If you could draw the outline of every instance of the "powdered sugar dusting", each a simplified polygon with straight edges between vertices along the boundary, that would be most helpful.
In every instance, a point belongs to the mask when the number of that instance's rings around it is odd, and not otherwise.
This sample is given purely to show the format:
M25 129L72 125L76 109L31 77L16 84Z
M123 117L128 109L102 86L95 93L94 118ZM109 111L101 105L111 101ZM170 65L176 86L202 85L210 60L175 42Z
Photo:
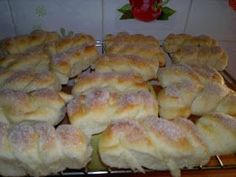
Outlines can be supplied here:
M235 131L236 131L236 119L233 117L229 115L222 113L214 113L215 116L227 126L225 127L227 127Z
M27 122L23 122L23 123L17 125L11 128L11 130L9 134L9 140L10 142L14 148L14 149L18 149L18 151L23 151L27 148L29 148L34 144L35 132L32 126Z
M184 132L179 128L181 127L176 126L173 122L163 119L152 117L150 118L145 120L144 123L146 125L151 128L154 132L154 133L157 132L162 135L162 134L175 141L178 141L180 139L185 137L185 136Z

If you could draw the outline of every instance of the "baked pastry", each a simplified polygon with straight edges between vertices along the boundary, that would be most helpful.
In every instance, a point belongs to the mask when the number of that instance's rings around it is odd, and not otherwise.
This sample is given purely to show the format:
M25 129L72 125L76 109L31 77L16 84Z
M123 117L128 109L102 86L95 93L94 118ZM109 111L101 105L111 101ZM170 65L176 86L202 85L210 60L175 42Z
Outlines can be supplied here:
M63 170L66 168L81 168L85 166L90 159L91 152L91 148L89 144L89 140L80 130L76 128L71 125L61 125L56 129L52 126L44 122L27 121L11 126L0 122L0 164L4 164L0 168L0 174L7 176L15 176L13 175L21 176L25 175L36 176L43 176L58 172Z
M196 65L178 64L173 64L169 66L164 68L160 68L157 73L157 77L159 82L162 87L165 87L175 83L178 83L183 81L187 81L191 82L195 84L205 84L209 82L216 82L220 84L224 84L224 79L219 72L218 72L213 68L206 66L200 67Z
M158 61L150 60L146 60L137 56L128 56L110 55L102 55L95 64L95 71L100 73L109 72L128 73L132 73L141 75L144 80L148 80L156 78L157 71L159 66L159 62Z
M13 71L6 69L0 69L0 90L7 89L20 90L26 92L28 92L44 88L47 88L53 90L58 91L62 88L56 76L51 72L50 71L36 72L32 70L24 71Z
M157 97L159 106L159 115L167 119L187 118L188 117L192 114L192 112L191 108L193 101L196 97L202 90L203 86L199 84L195 84L191 82L187 81L182 81L184 82L175 83L168 86L163 89L159 92Z
M2 41L0 45L0 49L6 54L4 55L23 53L31 51L37 50L41 47L42 48L44 44L53 41L57 40L61 37L55 32L37 31L35 31L28 35L17 36L12 38L9 38Z
M6 69L12 71L28 71L33 72L31 71L38 72L45 72L50 71L50 59L48 55L46 53L42 52L32 52L30 53L25 53L13 55L9 55L1 59L0 60L0 68Z
M124 56L129 55L133 55L138 56L147 60L158 60L159 62L159 66L164 66L165 64L165 57L158 40L151 36L146 36L139 34L132 34L126 33L122 32L124 33L119 33L116 35L112 35L110 34L106 36L105 41L105 50L106 54L115 54Z
M144 172L143 167L156 170L170 170L172 175L176 177L180 175L180 168L186 167L190 168L197 165L203 165L207 163L210 156L206 144L199 135L198 129L194 126L192 122L188 120L180 120L170 121L154 117L149 117L137 121L133 120L122 120L112 123L102 134L99 143L99 151L101 159L108 166L119 168L131 168L132 170L136 170Z
M108 89L109 91L120 92L128 92L141 90L145 91L149 91L151 88L151 86L145 82L141 76L130 73L117 73L113 72L103 73L91 72L93 73L84 73L78 76L76 80L76 84L74 86L72 90L72 95L77 95L91 91L95 89Z
M202 67L200 68L195 65L171 65L170 67L162 68L158 71L158 77L160 84L163 88L158 94L159 112L160 116L168 119L183 118L187 118L192 114L200 116L207 113L214 111L221 111L227 114L234 116L235 114L233 110L236 107L235 92L229 89L224 83L223 77L219 74L216 70L209 67Z
M185 46L206 46L210 47L212 46L216 46L218 45L216 40L212 38L211 37L206 35L194 36L187 34L169 34L164 40L163 47L166 52L171 53L175 52L181 48Z
M60 40L48 44L45 50L48 52L52 59L52 70L55 72L59 79L62 84L66 84L68 81L68 79L77 75L81 72L86 69L93 63L94 63L98 56L98 52L95 45L95 40L91 37L93 36L83 34L79 34L72 37L61 38Z
M185 46L174 52L171 55L170 53L173 63L179 64L177 63L186 64L194 64L202 66L206 65L214 68L219 71L223 71L226 67L228 63L228 57L226 53L221 47L217 46L210 47L208 46L200 46L202 47L194 46Z
M196 96L192 103L191 108L192 113L195 115L203 115L207 113L211 112L215 110L217 106L223 98L229 94L229 88L224 85L212 82L205 85L203 90L197 95ZM236 103L236 102L234 103L235 105Z
M236 152L236 118L223 113L212 113L205 115L199 119L196 123L196 125L201 133L208 147L209 151L211 155L218 155L231 154Z
M45 121L52 125L57 125L64 117L66 109L65 108L66 101L61 97L59 93L48 89L42 89L34 91L27 93L20 91L16 91L7 89L0 91L0 122L13 123L18 123L25 120L30 120Z
M222 112L230 115L234 117L236 117L236 95L235 91L230 91L228 95L226 96L219 102L214 110L216 112Z
M67 111L69 119L71 124L81 129L85 134L90 135L96 134L101 132L108 126L111 121L120 119L124 119L129 117L134 119L138 119L145 116L154 115L158 116L158 105L156 100L154 96L150 92L146 91L127 92L123 93L109 91L109 89L97 89L85 94L81 94L72 99L67 106Z

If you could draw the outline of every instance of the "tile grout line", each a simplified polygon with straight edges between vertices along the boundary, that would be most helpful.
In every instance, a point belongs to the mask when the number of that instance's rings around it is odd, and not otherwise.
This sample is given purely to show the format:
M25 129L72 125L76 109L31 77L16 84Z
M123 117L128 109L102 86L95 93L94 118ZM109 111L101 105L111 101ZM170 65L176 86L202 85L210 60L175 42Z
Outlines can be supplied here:
M15 36L16 34L17 36L17 32L15 20L14 20L12 7L10 1L11 0L7 0L8 4L8 7L10 11L11 21L13 25L14 29Z
M102 0L102 4L101 2L102 8L101 6L102 14L102 32L101 39L103 42L104 38L103 40L104 36L104 0Z
M190 3L188 10L187 15L186 21L184 27L184 33L186 33L186 29L188 24L189 18L190 13L192 9L192 6L193 0L191 0Z

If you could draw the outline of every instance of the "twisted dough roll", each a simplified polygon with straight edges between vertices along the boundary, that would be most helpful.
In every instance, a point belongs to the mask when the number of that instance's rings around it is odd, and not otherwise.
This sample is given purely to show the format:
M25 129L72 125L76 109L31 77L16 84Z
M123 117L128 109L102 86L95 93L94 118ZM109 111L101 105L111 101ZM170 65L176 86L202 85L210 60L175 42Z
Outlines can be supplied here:
M232 154L236 152L236 118L229 115L222 113L217 112L213 113L210 113L201 117L196 123L196 125L198 128L208 147L209 151L212 156L217 155L221 155Z
M1 59L0 60L0 68L2 68L13 71L27 71L42 72L49 71L50 69L50 59L48 55L46 53L42 52L37 52L23 53L21 54L9 55Z
M158 72L158 78L163 89L159 92L158 96L159 108L160 116L169 119L173 119L182 117L185 118L189 117L191 113L192 114L200 116L207 113L214 111L220 111L230 115L235 116L236 102L235 96L235 92L231 90L225 85L222 76L215 70L208 67L204 67L200 68L195 66L183 65L172 65L172 66L160 69Z
M228 56L224 50L220 47L218 46L217 41L208 36L203 35L199 36L193 36L186 34L169 34L164 41L164 42L163 46L166 52L170 53L173 63L178 64L178 63L183 64L194 64L202 66L209 66L213 67L218 70L221 71L225 69L228 63Z
M164 66L165 64L165 57L158 40L151 36L145 36L141 34L131 34L123 32L122 33L118 33L117 35L108 34L105 39L105 50L107 54L115 54L124 56L128 55L132 55L140 57L145 59L146 60L155 60L159 61L159 66Z
M78 129L70 125L61 125L56 129L52 126L44 122L26 121L16 125L12 126L2 123L0 123L0 174L6 176L21 176L25 175L38 176L43 176L58 172L63 170L66 168L77 168L75 169L83 168L87 164L90 159L91 149L88 138Z
M219 71L223 71L226 67L228 63L228 57L226 53L221 47L217 46L210 47L208 46L200 46L202 47L194 46L186 46L181 48L175 52L171 54L172 62L178 64L178 63L183 64L190 64L205 65L213 67Z
M149 91L150 87L142 78L140 75L136 75L131 73L117 73L113 72L103 73L98 73L95 72L91 73L86 73L79 75L74 86L72 90L72 94L74 95L78 95L81 93L83 93L91 91L95 89L108 89L109 91L122 92L128 92L141 90L145 91Z
M180 175L180 168L187 167L191 168L192 166L203 165L207 163L210 157L207 146L201 136L196 126L190 121L186 119L178 119L171 121L154 117L149 117L137 121L133 120L122 120L112 123L102 134L99 143L99 152L102 161L109 166L120 168L130 168L133 170L144 171L143 167L156 170L170 170L172 175L176 177Z
M25 120L30 120L45 121L52 125L56 125L64 118L65 112L65 107L66 101L61 97L59 93L48 89L42 89L26 93L19 91L7 90L0 91L0 122L13 123L18 123Z
M151 93L147 91L143 91L125 92L123 93L110 91L107 89L95 89L85 94L81 94L75 97L67 106L67 111L69 119L71 124L74 125L82 130L88 135L96 134L102 132L108 125L112 120L123 119L129 117L135 119L139 119L140 117L152 115L158 115L158 106L157 102L155 98Z
M2 41L0 45L0 49L6 54L17 54L26 52L36 50L42 46L40 45L43 45L49 42L57 40L60 38L58 34L55 32L37 31L35 31L28 35L17 36L12 38L9 38Z
M103 56L99 58L97 62L95 64L95 71L98 72L102 73L107 72L128 73L138 74L142 76L145 81L148 80L156 78L156 74L159 66L159 62L157 61L144 59L137 56L129 56L109 55L103 55Z
M77 75L81 72L86 69L96 60L98 56L98 52L95 45L95 41L92 36L84 34L76 34L75 36L62 38L60 40L52 42L47 45L45 50L47 51L52 58L52 68L54 72L55 72L59 79L62 84L66 84L68 80L68 78L73 77Z
M171 53L175 52L181 48L185 46L206 46L210 47L212 46L216 46L218 45L216 40L208 36L204 35L196 36L192 36L188 34L169 34L165 39L163 45L163 47L166 52Z

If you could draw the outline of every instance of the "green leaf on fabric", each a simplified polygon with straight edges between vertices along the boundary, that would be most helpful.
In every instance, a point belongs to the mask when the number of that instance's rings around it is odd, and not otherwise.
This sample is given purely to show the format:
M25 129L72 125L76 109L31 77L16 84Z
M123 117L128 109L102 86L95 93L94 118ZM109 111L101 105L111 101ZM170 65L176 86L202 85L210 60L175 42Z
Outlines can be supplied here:
M125 5L118 9L118 11L125 14L125 13L130 12L131 12L131 5L129 4L125 4Z
M127 12L123 14L120 18L121 20L128 19L133 19L134 18L131 11L129 12Z
M159 16L158 20L168 20L170 16L174 14L176 11L168 7L163 7L162 9L162 13L160 17Z

